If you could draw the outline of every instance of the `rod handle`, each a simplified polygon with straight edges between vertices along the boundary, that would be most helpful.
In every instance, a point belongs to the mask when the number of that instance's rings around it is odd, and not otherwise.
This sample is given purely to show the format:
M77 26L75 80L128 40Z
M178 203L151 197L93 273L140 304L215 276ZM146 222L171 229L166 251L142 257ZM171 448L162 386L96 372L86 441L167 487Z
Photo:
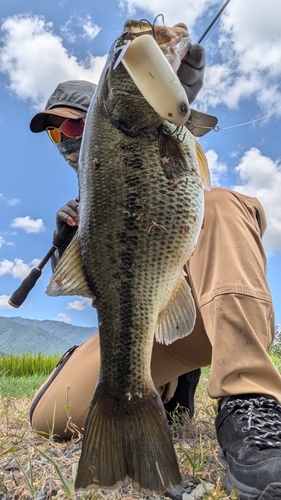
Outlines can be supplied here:
M33 268L28 275L22 282L20 286L17 288L8 301L9 305L10 305L15 308L19 308L22 304L26 298L30 291L34 286L41 275L42 272L43 271L37 268Z
M8 302L12 307L19 308L25 300L27 296L38 280L42 273L42 269L49 260L54 253L56 249L60 247L66 241L68 241L69 237L74 235L77 230L77 226L71 226L64 224L60 230L58 234L56 234L52 242L52 246L44 257L35 268L32 269L28 275L21 284L11 296Z

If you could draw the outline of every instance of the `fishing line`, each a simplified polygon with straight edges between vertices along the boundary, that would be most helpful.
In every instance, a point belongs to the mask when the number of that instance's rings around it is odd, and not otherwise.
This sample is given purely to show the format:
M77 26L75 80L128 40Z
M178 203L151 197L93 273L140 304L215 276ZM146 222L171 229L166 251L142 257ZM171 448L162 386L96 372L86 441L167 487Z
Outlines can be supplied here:
M262 117L246 122L221 128L219 126L218 129L219 131L229 129L246 125L254 123L258 121L260 121L272 115L274 113L272 112Z
M273 112L270 113L259 118L253 119L253 120L237 124L228 126L226 127L220 127L217 125L214 127L210 127L198 125L196 125L196 128L200 128L204 129L213 130L216 132L222 131L242 126L251 124L262 120L273 115Z

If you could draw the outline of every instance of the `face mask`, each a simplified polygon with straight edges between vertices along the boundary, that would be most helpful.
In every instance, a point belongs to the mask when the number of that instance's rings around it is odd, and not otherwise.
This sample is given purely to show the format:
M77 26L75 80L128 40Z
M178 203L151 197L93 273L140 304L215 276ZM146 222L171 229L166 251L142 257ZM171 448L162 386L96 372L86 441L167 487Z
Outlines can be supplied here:
M77 174L78 168L78 164L79 154L81 146L81 137L77 137L79 138L68 139L58 144L57 147L59 152L64 158L68 163L75 171Z

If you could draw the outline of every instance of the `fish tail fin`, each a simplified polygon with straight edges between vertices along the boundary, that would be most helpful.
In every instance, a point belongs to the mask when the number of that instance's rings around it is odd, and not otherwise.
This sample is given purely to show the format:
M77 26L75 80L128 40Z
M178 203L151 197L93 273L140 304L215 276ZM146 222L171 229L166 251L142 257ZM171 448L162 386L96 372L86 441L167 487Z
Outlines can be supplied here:
M158 393L153 389L146 395L137 394L127 395L122 402L107 395L101 389L101 385L98 385L93 398L87 419L75 485L75 488L91 489L106 488L114 489L125 483L131 483L137 489L146 494L161 494L174 488L181 489L181 477L164 409Z

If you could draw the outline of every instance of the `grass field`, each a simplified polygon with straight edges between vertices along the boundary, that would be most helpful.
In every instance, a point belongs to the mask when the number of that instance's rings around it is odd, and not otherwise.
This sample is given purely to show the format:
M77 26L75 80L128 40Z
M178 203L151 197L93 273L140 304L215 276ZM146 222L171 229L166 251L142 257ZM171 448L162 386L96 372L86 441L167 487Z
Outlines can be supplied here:
M22 357L0 358L0 499L2 494L12 499L26 500L55 499L59 500L70 499L77 500L122 499L143 499L147 498L128 486L113 492L103 490L96 493L92 492L83 493L74 491L74 481L81 448L81 435L74 434L72 440L65 442L59 442L50 437L46 439L33 432L29 423L29 409L33 394L45 379L57 362L58 358L41 356L39 366L35 357L26 355ZM194 483L211 483L215 486L206 491L206 500L239 500L235 490L229 497L224 490L224 470L217 461L218 447L215 434L214 423L216 412L216 403L206 396L206 389L209 373L209 369L203 369L196 395L196 408L193 420L186 419L181 423L175 418L171 428L182 475L187 474L194 479ZM275 362L280 369L280 360L276 356Z
M11 355L0 356L0 396L6 398L26 397L31 398L37 389L44 381L59 361L60 355L46 356L40 353L32 355L25 353L20 356L9 354Z

